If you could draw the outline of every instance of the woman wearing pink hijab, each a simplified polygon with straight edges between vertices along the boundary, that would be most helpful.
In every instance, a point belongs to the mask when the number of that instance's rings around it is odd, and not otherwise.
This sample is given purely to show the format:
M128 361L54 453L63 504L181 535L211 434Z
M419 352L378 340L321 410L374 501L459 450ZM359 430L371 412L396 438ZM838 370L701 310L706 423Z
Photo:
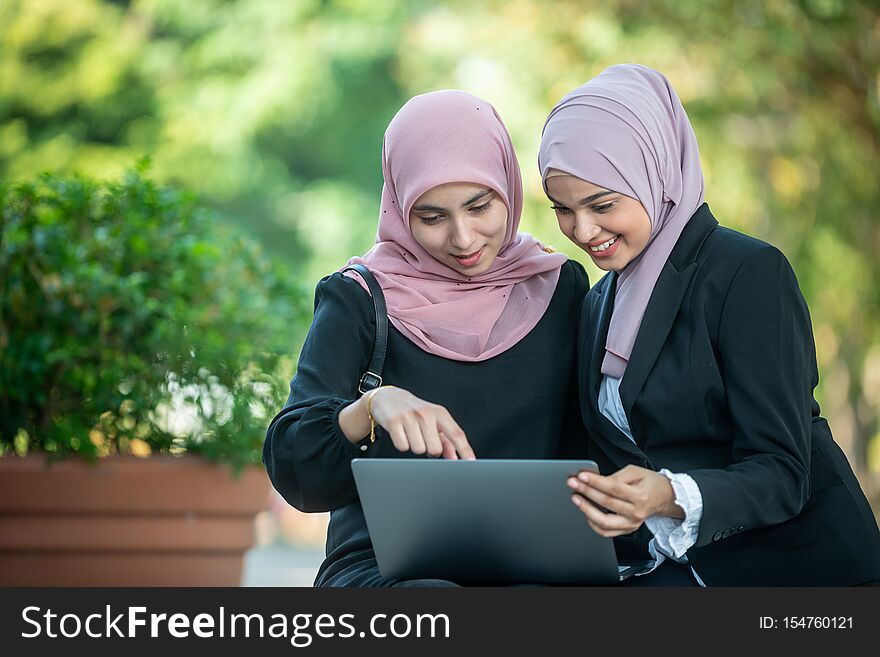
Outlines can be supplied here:
M358 383L370 360L375 332L374 306L360 278L335 272L317 285L314 319L300 357L288 402L269 427L262 457L274 486L291 504L304 511L331 511L326 558L315 581L318 586L454 586L441 580L395 581L380 576L349 464L354 457L428 456L454 458L574 458L586 455L586 435L577 410L574 357L577 316L589 284L582 266L540 245L533 237L517 232L522 205L521 175L510 137L491 104L459 91L442 91L414 97L399 110L386 131L382 159L384 181L376 245L366 254L348 263L367 265L382 287L391 326L382 386L359 396ZM376 427L375 441L370 441L371 417Z
M703 198L703 178L695 135L676 92L661 73L640 65L617 65L568 94L555 106L544 127L538 166L562 231L608 273L587 295L580 318L579 381L582 414L591 437L590 456L599 463L602 474L583 473L569 481L574 501L596 532L642 547L649 573L626 581L630 585L859 585L880 581L880 534L872 512L812 393L819 379L809 313L792 268L779 250L761 241L718 225Z

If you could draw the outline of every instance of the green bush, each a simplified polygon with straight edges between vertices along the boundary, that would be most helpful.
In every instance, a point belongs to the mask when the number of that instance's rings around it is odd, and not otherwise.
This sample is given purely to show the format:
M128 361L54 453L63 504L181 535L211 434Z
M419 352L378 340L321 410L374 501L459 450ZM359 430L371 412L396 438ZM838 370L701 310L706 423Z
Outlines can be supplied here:
M0 455L44 451L60 458L76 454L92 458L114 453L196 453L237 467L258 462L266 425L286 397L295 339L304 332L309 316L305 290L290 279L282 265L266 260L255 244L224 227L188 195L158 187L145 177L145 163L119 181L106 183L45 175L32 183L0 184Z

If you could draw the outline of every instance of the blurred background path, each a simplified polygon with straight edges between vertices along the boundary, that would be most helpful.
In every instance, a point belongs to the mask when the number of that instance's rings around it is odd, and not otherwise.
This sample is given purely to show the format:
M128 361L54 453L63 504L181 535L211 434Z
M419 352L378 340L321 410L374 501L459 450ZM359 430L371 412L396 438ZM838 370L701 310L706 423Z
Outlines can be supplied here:
M269 508L257 516L255 530L255 545L245 553L242 570L241 587L311 587L318 569L324 558L324 544L329 513L310 514L303 513L290 506L273 490Z
M282 543L254 547L245 553L242 574L241 587L311 587L316 573L324 557L323 550Z

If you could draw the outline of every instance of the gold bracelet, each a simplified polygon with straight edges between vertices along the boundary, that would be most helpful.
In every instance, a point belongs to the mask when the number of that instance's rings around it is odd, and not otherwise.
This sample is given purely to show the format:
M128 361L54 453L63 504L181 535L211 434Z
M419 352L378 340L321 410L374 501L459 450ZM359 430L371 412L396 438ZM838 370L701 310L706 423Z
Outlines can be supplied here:
M372 400L375 394L379 391L381 387L373 390L368 393L366 408L367 415L370 422L370 443L375 443L375 433L376 423L374 418L372 414L371 406Z
M385 385L376 388L366 393L367 397L366 409L367 415L371 425L370 432L370 442L375 443L375 435L376 423L372 413L371 405L374 395L381 389L388 389L395 388L395 386L389 385Z

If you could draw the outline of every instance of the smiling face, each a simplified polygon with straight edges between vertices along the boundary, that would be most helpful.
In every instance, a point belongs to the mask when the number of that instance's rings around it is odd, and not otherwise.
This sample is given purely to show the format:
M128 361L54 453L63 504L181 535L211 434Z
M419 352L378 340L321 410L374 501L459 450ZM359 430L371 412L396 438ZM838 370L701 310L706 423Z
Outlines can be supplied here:
M476 276L488 270L503 245L508 217L508 209L496 192L482 185L470 183L446 183L428 190L415 201L409 214L410 227L414 238L432 257L466 276Z
M590 255L596 266L605 271L619 271L645 250L651 235L650 219L642 204L637 200L566 174L552 176L546 179L547 194L553 204L561 231L576 245Z

